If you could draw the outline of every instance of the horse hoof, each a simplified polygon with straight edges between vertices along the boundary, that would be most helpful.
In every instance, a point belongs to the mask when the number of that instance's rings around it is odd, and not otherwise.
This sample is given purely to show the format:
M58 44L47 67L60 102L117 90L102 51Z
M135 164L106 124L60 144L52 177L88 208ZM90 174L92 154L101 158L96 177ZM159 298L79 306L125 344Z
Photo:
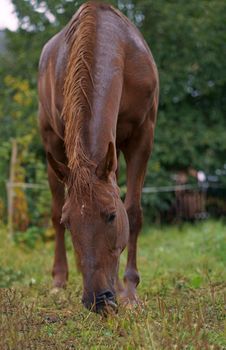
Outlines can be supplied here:
M120 295L124 293L124 287L122 281L121 281L118 279L116 283L116 291L118 295Z
M64 278L60 277L55 277L53 281L53 288L56 288L60 290L61 289L65 289L66 287L67 282Z
M125 291L119 295L119 300L121 305L123 305L126 309L130 309L131 310L135 308L140 305L141 305L141 303L136 293L134 294L129 293Z
M53 287L50 291L50 295L55 295L59 294L62 289L62 288L57 287Z

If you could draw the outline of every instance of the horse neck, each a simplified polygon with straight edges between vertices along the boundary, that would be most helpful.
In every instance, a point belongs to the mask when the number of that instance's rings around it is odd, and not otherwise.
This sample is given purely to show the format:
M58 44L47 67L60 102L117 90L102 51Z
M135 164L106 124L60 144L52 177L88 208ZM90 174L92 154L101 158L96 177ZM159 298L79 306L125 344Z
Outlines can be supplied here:
M65 95L67 97L64 109L66 130L65 137L65 141L69 164L72 168L81 165L97 164L102 161L107 152L109 141L115 144L117 119L122 91L123 77L122 79L123 65L123 50L116 34L118 31L116 20L111 11L102 13L98 13L93 10L92 5L88 5L87 9L83 16L83 20L77 30L77 42L73 37L73 30L71 39L71 31L69 26L69 39L72 43L71 53L68 71L71 76L65 86ZM87 44L78 39L81 31L81 37L87 37ZM79 69L74 69L75 61ZM72 110L74 104L76 109ZM77 86L81 86L80 91ZM115 38L111 37L115 34Z
M91 117L88 121L89 135L89 149L90 157L96 162L102 160L106 153L108 148L109 142L113 142L115 145L117 121L122 93L123 79L124 57L124 51L116 34L118 30L114 21L114 17L110 11L109 13L99 14L98 19L98 24L96 36L95 58L92 71L93 81ZM111 39L114 34L115 38Z
M105 88L102 93L103 94L98 94L98 87L94 93L94 97L92 107L92 116L89 120L86 125L84 125L87 130L88 128L89 141L88 150L90 158L96 163L102 160L106 154L108 146L111 141L114 145L116 141L116 131L119 108L121 94L119 93L121 89L122 82L120 78L117 79L115 79L105 86Z

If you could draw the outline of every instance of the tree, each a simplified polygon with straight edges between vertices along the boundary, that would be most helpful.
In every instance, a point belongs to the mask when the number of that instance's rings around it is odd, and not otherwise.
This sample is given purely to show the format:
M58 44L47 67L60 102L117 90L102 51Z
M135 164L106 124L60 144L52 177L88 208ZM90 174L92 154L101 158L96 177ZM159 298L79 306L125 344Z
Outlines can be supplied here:
M151 49L159 70L160 80L160 103L153 155L149 165L146 185L161 185L172 183L171 174L180 169L194 168L212 172L225 163L226 145L224 141L226 137L226 77L223 73L226 69L226 29L224 23L224 15L226 11L226 2L219 0L182 1L146 0L116 0L110 2L124 12L141 30ZM39 56L44 43L65 25L79 6L84 1L52 0L45 1L39 0L13 0L20 26L17 32L6 32L8 46L7 59L1 62L1 72L2 80L0 88L4 92L0 97L3 108L0 112L0 120L4 125L4 129L0 135L3 142L0 149L5 155L5 165L8 156L6 144L10 136L15 135L21 137L34 132L29 149L34 158L40 159L40 164L44 164L44 157L38 136L36 119L37 109L37 100L36 85ZM18 105L21 92L9 85L9 71L11 79L20 84L29 84L29 104ZM154 205L163 208L167 207L170 200L168 195L164 198L156 196L143 198L146 206ZM21 119L15 119L15 113L21 113ZM35 176L31 170L29 177L35 181ZM23 164L29 168L29 159ZM122 176L121 183L125 180Z

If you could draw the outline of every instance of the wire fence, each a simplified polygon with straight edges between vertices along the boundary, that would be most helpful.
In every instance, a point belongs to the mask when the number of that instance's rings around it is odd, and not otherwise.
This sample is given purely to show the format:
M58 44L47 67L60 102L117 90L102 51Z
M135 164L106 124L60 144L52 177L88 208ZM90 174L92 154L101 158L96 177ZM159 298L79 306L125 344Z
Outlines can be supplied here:
M160 219L157 221L173 222L178 221L204 219L212 215L226 215L226 186L222 184L203 182L205 183L175 185L154 187L143 187L143 194L144 204L147 204L146 215L151 218L156 216ZM9 234L13 236L13 215L13 201L15 197L15 193L16 189L21 189L24 191L29 191L29 197L33 198L32 204L35 200L35 196L31 195L30 191L38 192L49 191L48 183L42 184L37 184L17 182L12 182L8 181L6 185L8 198L8 214ZM121 189L122 197L125 196L126 188L124 185ZM50 209L50 197L49 199L49 203L45 203ZM162 196L166 196L165 200ZM163 202L165 206L161 206Z
M146 217L151 221L162 222L172 222L186 220L191 220L204 219L212 215L219 216L226 215L226 183L225 185L218 180L220 176L225 178L226 174L226 163L223 169L217 170L214 175L208 176L202 171L197 171L191 168L187 172L179 171L171 176L172 184L165 186L144 187L142 199ZM50 204L51 198L48 183L47 181L41 184L20 182L16 181L16 169L18 154L17 140L12 140L12 152L11 156L9 178L6 184L9 235L12 237L15 230L20 231L25 231L29 227L46 228L50 222ZM122 198L124 198L126 193L126 186L121 186L120 189ZM194 183L189 183L189 176L193 179Z

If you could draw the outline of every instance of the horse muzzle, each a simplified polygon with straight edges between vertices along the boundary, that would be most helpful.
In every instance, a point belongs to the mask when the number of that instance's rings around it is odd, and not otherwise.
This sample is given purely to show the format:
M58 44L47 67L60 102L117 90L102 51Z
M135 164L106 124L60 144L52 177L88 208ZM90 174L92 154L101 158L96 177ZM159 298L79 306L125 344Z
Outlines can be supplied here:
M103 313L105 314L118 311L117 310L117 304L115 296L111 291L107 290L95 295L91 298L87 299L83 298L82 302L85 307L89 310L98 313L102 314Z

